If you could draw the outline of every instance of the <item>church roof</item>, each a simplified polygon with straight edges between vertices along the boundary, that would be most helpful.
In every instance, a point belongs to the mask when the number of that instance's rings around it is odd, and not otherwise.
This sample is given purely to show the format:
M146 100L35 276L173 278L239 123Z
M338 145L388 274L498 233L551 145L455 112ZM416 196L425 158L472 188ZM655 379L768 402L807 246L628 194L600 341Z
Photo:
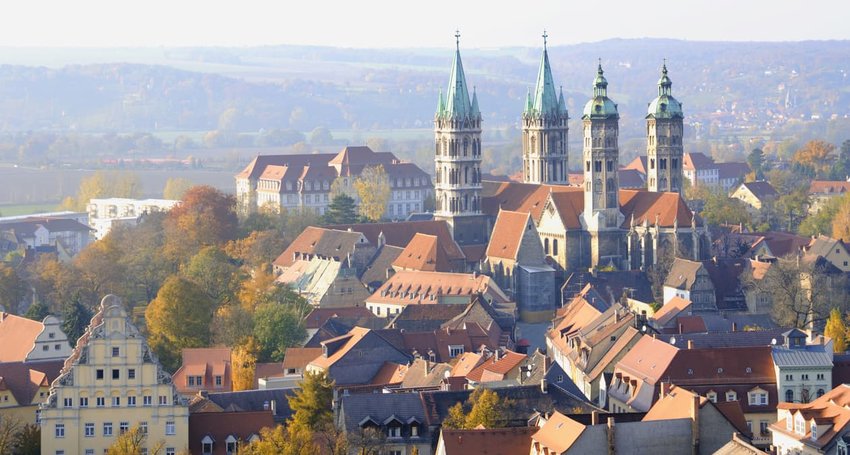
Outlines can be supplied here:
M662 68L662 75L658 82L658 96L649 104L648 109L647 118L683 118L684 116L681 103L673 97L671 89L672 83L668 76L668 72L665 63Z
M491 257L517 260L519 254L519 250L526 227L529 222L530 213L526 212L517 212L502 210L498 214L487 249L487 256Z
M594 94L592 99L588 101L583 110L583 119L618 119L619 117L617 106L607 95L607 81L604 76L604 72L600 63L594 83Z
M461 118L476 117L478 108L477 95L473 101L471 101L460 54L458 46L455 53L448 87L445 99L440 95L436 116L442 118ZM455 36L459 39L459 33Z

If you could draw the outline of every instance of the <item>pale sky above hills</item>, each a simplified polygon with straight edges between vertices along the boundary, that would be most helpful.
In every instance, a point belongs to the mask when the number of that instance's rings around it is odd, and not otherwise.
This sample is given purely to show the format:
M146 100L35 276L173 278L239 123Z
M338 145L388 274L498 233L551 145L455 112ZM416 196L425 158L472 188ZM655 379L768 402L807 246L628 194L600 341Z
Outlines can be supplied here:
M243 46L288 44L321 45L344 47L449 47L454 45L454 29L460 27L462 47L538 46L543 28L548 29L550 45L569 44L615 38L635 38L646 37L696 40L791 41L818 39L850 39L850 27L846 26L850 11L850 0L669 0L650 2L631 0L600 1L596 0L491 1L469 0L360 0L307 1L275 0L21 0L4 2L0 46L85 46L89 47L142 46Z

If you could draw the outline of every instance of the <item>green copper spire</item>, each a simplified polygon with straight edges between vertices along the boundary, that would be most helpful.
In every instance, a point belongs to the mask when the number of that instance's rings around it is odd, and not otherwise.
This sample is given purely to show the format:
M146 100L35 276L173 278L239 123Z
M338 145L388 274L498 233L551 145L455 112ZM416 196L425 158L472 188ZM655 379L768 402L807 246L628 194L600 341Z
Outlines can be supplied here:
M584 107L583 118L619 118L617 106L607 95L607 90L608 82L604 76L604 72L602 68L600 59L594 84L593 97Z
M471 104L459 50L459 40L460 34L459 31L455 34L457 46L452 68L446 99L446 103L444 111L438 114L449 117L463 118L472 115Z
M672 82L668 76L668 72L665 58L661 72L661 76L658 82L658 96L649 104L648 108L647 117L662 118L683 118L684 116L681 103L672 96Z
M543 35L544 41L544 50L538 74L535 91L533 108L536 113L541 114L556 114L558 107L558 101L548 56L547 43L548 34L544 31Z
M567 114L567 109L563 92L563 88L561 86L560 89L558 104L559 112L562 114Z
M524 113L528 114L532 113L534 108L533 99L531 94L530 87L527 91L526 101L525 106Z
M442 115L445 110L445 100L443 96L442 89L440 89L438 97L438 101L437 110L436 112L438 116Z
M471 116L476 117L480 116L480 112L478 104L477 91L475 85L473 88L473 94L471 106Z

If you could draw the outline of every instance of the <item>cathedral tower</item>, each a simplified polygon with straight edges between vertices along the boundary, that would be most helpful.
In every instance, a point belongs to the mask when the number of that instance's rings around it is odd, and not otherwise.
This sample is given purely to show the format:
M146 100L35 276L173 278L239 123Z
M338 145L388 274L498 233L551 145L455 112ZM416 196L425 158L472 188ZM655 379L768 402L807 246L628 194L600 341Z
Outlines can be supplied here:
M562 91L558 94L555 89L548 57L546 42L548 35L544 32L544 48L533 98L529 92L522 118L523 182L528 183L548 183L564 184L568 182L568 114Z
M460 34L456 32L457 45L446 96L440 93L434 121L435 125L435 202L436 206L435 218L447 220L456 240L460 245L486 243L486 228L485 217L481 215L481 116L475 90L470 101L469 93L459 51L459 40Z
M682 192L683 170L682 171L683 153L682 137L683 133L683 113L681 104L671 94L672 83L668 76L668 72L665 63L662 68L662 73L658 83L658 96L649 104L647 117L647 182L648 190L652 192Z

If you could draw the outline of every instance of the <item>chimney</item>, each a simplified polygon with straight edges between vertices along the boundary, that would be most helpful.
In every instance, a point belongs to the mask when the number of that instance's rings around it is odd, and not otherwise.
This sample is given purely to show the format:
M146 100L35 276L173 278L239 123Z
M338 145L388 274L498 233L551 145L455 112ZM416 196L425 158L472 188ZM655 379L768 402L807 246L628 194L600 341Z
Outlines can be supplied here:
M544 378L542 378L540 383L541 391L542 394L547 394L548 392L548 384L546 379Z
M607 433L608 451L608 455L615 455L616 453L614 428L615 426L615 422L614 417L607 417Z
M277 415L276 408L276 400L272 399L271 401L270 399L270 409L272 413L273 417Z
M423 359L424 369L424 374L427 376L429 373L431 367L430 364L430 359Z
M663 381L660 384L660 399L664 399L667 393L667 389L668 385L667 382Z
M683 324L679 323L678 326L678 333L681 334L683 333Z
M732 322L732 332L736 332L737 330L737 324L736 322Z
M591 425L595 425L594 426L599 424L599 412L595 410L591 412Z
M690 350L694 348L693 340L688 340L687 343L687 349Z
M693 398L691 410L692 424L692 454L697 455L700 453L699 446L700 448L700 423L699 418L700 396L696 394L693 394Z

